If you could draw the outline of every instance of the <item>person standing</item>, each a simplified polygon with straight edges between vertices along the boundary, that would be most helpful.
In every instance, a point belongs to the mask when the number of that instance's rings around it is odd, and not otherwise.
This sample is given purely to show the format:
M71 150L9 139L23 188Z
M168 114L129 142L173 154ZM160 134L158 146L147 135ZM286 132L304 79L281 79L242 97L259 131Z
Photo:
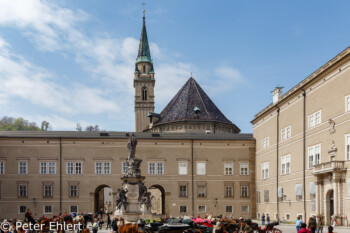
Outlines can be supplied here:
M301 225L303 222L301 218L300 217L299 215L296 220L296 228L298 233L301 228Z
M107 213L107 223L106 230L109 228L111 228L111 218L109 213Z
M98 231L98 227L99 227L97 218L94 218L94 221L92 227L93 233L97 233Z
M266 216L267 224L270 224L270 217L268 213Z
M265 216L263 212L261 219L262 223L262 225L265 225Z
M297 232L300 233L310 233L310 232L307 228L306 230L306 225L307 224L303 223L301 225L301 229Z
M322 217L318 217L317 220L317 231L318 233L322 233L323 231L323 225L324 227L323 222L323 221Z
M112 222L112 233L117 233L118 231L118 218L116 217L115 216Z
M315 233L316 227L317 227L316 224L316 220L312 217L310 217L308 222L308 226L310 229L311 233Z

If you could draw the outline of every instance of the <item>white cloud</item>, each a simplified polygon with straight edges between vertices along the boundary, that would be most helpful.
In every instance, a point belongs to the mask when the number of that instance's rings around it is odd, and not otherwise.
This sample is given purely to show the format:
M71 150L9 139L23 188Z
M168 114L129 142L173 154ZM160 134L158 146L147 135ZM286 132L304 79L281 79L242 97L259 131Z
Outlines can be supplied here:
M74 123L70 119L60 118L56 114L65 114L71 116L81 114L96 114L107 113L109 119L118 119L119 124L128 124L133 125L133 75L139 40L131 37L125 38L115 38L109 35L108 32L94 36L88 36L81 28L90 18L88 14L80 10L73 10L61 7L51 2L35 0L22 1L18 0L0 0L0 26L17 28L34 43L38 49L47 52L53 52L62 51L73 55L75 62L89 75L85 78L90 82L97 84L92 87L76 83L72 77L70 87L58 83L59 78L56 73L43 68L29 61L22 55L13 53L10 44L0 37L0 81L4 84L0 86L0 107L5 105L12 98L18 97L31 102L35 105L46 108L52 112L52 120L56 129L62 129ZM174 53L158 47L157 44L150 42L151 55L155 60L156 84L156 107L165 106L187 80L192 72L196 74L195 78L205 90L209 90L208 94L216 94L230 90L243 82L243 78L237 70L231 67L223 66L206 72L192 64L171 61ZM89 35L94 35L91 31Z
M71 89L58 84L54 82L54 78L52 74L46 70L36 66L27 61L26 59L18 55L11 53L9 46L0 46L0 79L1 83L0 88L1 98L0 102L7 103L12 98L19 97L25 100L28 100L37 105L49 108L53 111L69 114L88 113L99 113L106 111L117 112L119 109L117 105L111 101L104 98L102 91L94 88L90 88L83 85L77 85ZM4 45L8 44L4 39L0 38L0 44Z
M28 0L24 1L20 0L0 0L0 25L7 26L15 26L25 30L24 33L30 36L31 39L37 43L38 47L45 50L52 51L59 49L65 44L63 38L68 37L76 23L86 20L87 15L82 11L76 11L74 12L66 8L62 8L46 1L34 0Z

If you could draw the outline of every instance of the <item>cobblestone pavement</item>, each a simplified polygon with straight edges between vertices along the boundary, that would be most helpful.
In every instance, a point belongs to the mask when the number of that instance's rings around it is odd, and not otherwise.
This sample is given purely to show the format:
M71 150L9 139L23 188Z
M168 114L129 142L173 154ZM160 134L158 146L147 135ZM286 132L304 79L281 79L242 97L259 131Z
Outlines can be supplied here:
M279 229L284 233L297 233L295 226L293 225L281 224L283 225L279 225L275 227ZM335 227L334 232L335 233L349 233L350 231L350 227ZM323 233L327 233L328 231L327 227L324 227L323 229Z
M296 229L294 225L281 224L283 225L278 225L277 228L281 230L284 233L296 233ZM334 233L349 233L350 231L350 227L335 227ZM111 233L111 230L105 230L105 228L102 229L104 230L99 230L98 233ZM327 227L324 227L323 232L323 233L327 233L328 231Z

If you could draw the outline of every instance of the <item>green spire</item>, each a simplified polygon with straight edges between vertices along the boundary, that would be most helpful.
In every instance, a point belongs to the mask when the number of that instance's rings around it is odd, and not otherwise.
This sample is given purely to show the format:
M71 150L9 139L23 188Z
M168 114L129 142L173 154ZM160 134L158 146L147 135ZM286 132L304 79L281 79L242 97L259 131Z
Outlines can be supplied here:
M140 41L138 53L138 56L136 60L136 63L141 62L148 62L152 63L152 61L149 46L146 29L145 18L145 10L143 10L143 24Z

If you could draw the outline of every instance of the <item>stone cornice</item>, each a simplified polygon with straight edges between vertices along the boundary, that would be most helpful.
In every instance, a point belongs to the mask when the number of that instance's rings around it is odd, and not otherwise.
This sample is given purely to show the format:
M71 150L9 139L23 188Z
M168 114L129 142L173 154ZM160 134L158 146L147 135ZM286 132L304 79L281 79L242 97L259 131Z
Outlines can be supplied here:
M294 94L299 90L301 90L302 91L304 87L312 81L316 80L316 79L320 78L321 74L322 74L329 70L333 65L337 63L348 55L350 54L350 47L348 47L340 53L321 67L314 72L299 83L288 91L283 95L281 97L278 103L274 104L271 104L266 107L261 111L255 115L253 120L250 122L253 124L261 117L267 112L273 108L279 106L285 102L287 98Z

